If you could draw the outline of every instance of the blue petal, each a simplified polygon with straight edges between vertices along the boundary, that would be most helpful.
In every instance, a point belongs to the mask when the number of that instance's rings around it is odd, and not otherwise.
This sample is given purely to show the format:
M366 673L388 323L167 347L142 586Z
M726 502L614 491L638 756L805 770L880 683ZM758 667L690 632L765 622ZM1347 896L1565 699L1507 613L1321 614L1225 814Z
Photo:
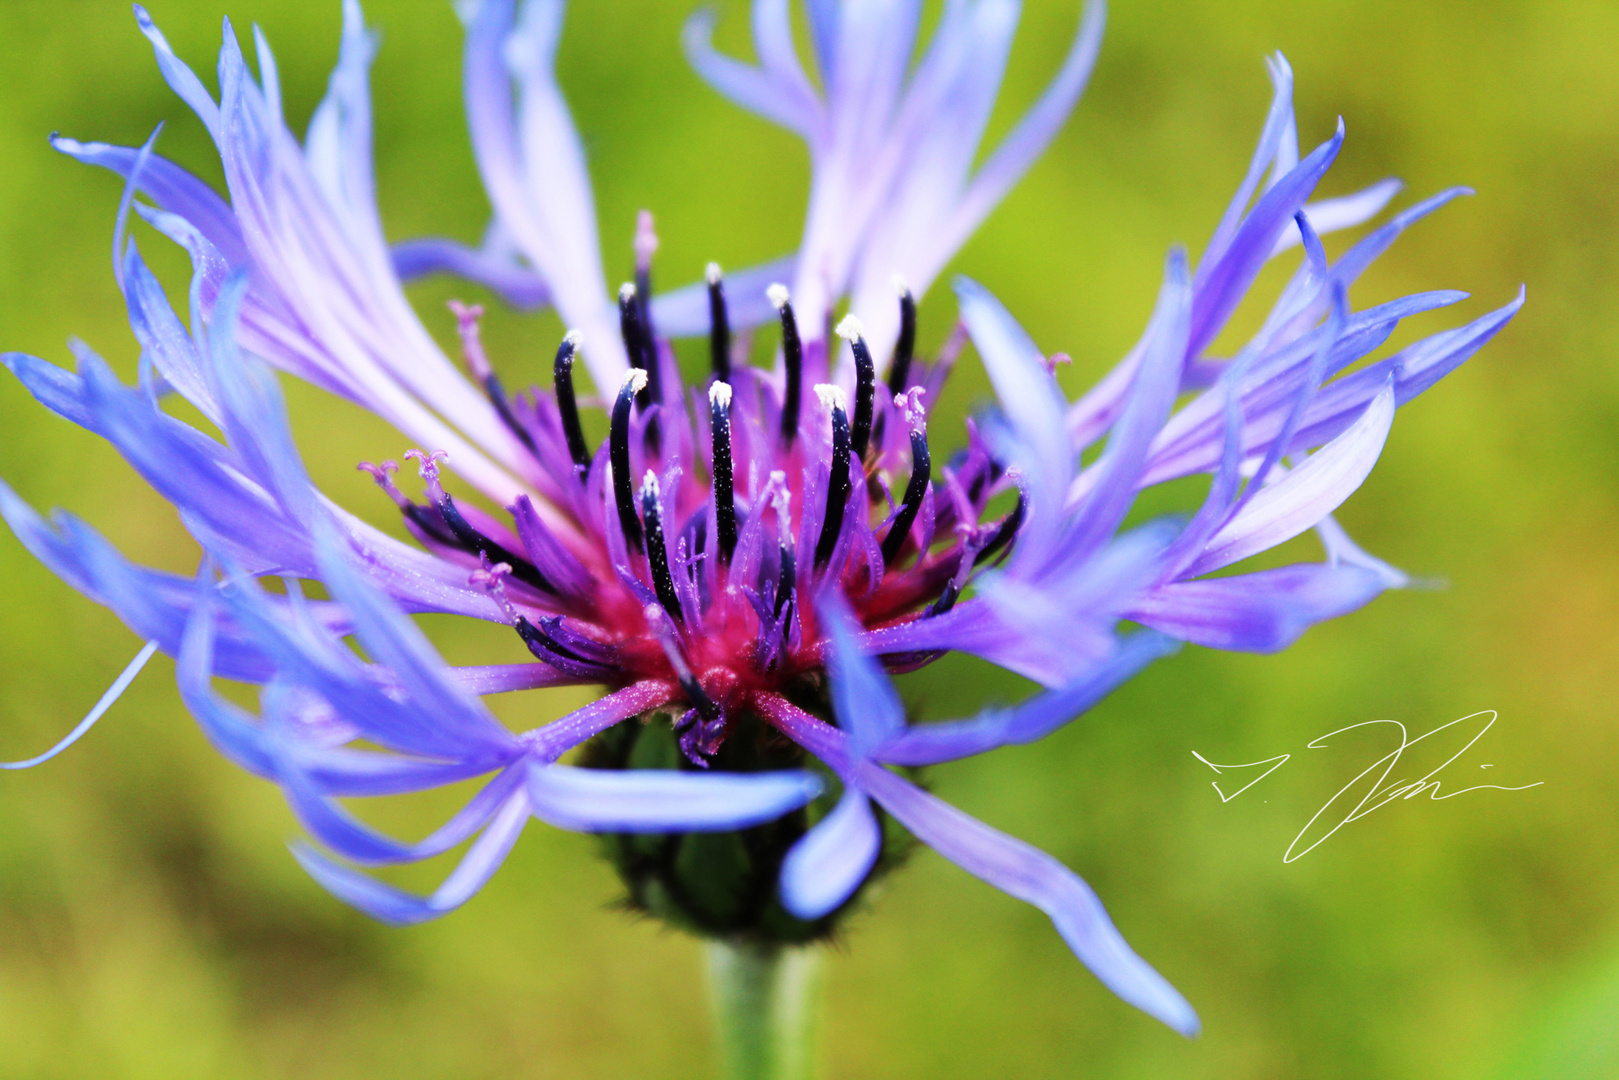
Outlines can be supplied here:
M1082 713L1155 660L1174 652L1180 645L1175 639L1153 632L1142 632L1126 637L1114 654L1092 671L1063 687L1040 694L1015 708L989 711L971 719L916 725L874 755L885 763L909 766L922 766L956 760L1008 745L1023 744L1039 740Z
M882 842L881 828L863 791L849 786L834 809L791 848L781 867L780 894L784 907L800 919L816 920L843 904L863 882L880 854Z
M1344 141L1341 121L1335 134L1262 195L1235 234L1228 249L1212 264L1207 257L1200 263L1194 282L1196 292L1188 350L1195 357L1216 337L1253 282L1283 232L1293 224L1293 218L1333 162Z
M294 845L293 854L309 874L333 895L383 922L404 925L435 919L464 903L486 883L511 850L530 815L522 788L517 789L448 877L429 897L421 897L382 883L362 873L339 864L304 845Z
M1001 304L982 287L963 277L955 282L961 316L980 355L1017 446L1006 448L1024 474L1023 488L1029 504L1014 558L1040 566L1053 556L1072 473L1074 455L1066 432L1065 401L1051 373L1046 369L1039 349Z
M963 869L1015 897L1036 906L1050 916L1060 935L1086 966L1115 994L1185 1035L1195 1035L1200 1027L1195 1012L1178 992L1130 949L1111 921L1095 893L1071 871L1049 855L993 829L882 768L869 763L859 767L859 778L871 795L921 841Z
M249 260L239 225L229 204L201 180L159 155L148 155L139 175L137 189L157 202L163 209L174 213L191 223L214 245L230 265L243 265ZM83 142L55 135L51 141L53 148L84 163L105 168L127 179L140 156L139 149L94 142Z
M219 140L221 124L219 108L193 71L175 55L163 34L155 25L144 7L136 3L134 10L139 28L151 43L162 75L171 88L196 113L215 140Z
M821 781L813 773L795 770L749 774L705 774L665 770L601 770L531 763L527 787L535 816L557 827L590 832L651 832L720 831L743 828L770 821L813 800L821 791Z
M1186 359L1193 300L1184 251L1176 248L1168 258L1158 302L1143 339L1142 356L1121 417L1114 426L1097 467L1097 480L1074 514L1063 546L1066 557L1077 560L1089 555L1116 532L1133 500L1149 447L1168 418L1180 386L1182 368Z
M724 278L729 323L737 329L765 324L776 318L778 314L766 295L770 285L792 280L797 260L796 255L789 255L737 272L728 272ZM697 282L654 297L652 304L652 320L659 334L672 338L706 336L711 328L707 282Z
M843 729L848 732L852 751L857 758L865 758L899 734L905 727L904 708L890 681L873 659L863 654L856 639L857 627L841 598L828 591L818 605L817 612L827 639L826 660L834 713Z

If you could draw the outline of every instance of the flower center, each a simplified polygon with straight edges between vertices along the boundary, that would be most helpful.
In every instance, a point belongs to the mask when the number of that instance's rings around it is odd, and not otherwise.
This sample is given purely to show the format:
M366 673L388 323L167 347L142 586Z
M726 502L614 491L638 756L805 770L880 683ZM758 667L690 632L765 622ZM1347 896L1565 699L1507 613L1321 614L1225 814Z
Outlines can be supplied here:
M858 319L848 315L836 328L851 354L841 379L829 376L827 342L803 338L788 290L775 284L766 291L780 324L780 345L773 371L746 364L751 335L733 333L724 277L713 263L706 274L710 368L705 394L687 394L669 342L655 334L650 303L650 244L642 244L636 279L618 292L619 326L630 367L608 406L608 439L593 451L586 440L572 374L581 336L571 331L557 348L550 387L508 395L482 351L478 309L455 305L466 362L525 455L520 470L542 499L518 498L506 522L450 497L440 479L441 452L410 451L426 488L424 504L408 499L393 483L394 462L363 466L398 504L413 535L442 558L465 566L538 660L575 679L618 687L651 677L679 684L686 706L673 728L688 760L705 768L735 730L753 694L821 684L823 657L816 598L833 589L868 630L943 615L954 606L975 567L1007 551L1023 519L1022 501L1000 520L981 523L987 503L1011 484L969 425L969 444L936 474L926 432L924 402L936 398L963 342L959 329L931 364L915 358L917 307L908 289L899 288L900 328L880 394L878 361ZM885 655L890 670L910 670L935 660L935 652Z

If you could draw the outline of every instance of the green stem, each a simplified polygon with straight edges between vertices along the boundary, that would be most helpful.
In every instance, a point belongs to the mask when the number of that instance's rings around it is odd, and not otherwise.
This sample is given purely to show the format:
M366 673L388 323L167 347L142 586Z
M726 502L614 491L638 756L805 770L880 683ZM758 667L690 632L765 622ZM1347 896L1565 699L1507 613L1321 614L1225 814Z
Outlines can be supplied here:
M814 948L788 948L730 941L708 941L706 947L714 1010L726 1080L810 1080L813 1072L813 1041L818 1018L820 951Z

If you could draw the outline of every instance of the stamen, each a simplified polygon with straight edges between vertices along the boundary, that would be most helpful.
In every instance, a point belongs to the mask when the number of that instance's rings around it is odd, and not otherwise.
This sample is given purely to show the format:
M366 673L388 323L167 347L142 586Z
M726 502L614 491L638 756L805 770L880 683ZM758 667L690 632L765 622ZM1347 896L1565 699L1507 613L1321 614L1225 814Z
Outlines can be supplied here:
M635 280L639 313L649 340L656 342L656 335L651 317L650 304L653 295L650 274L651 262L659 244L651 211L641 210L638 214L634 248L636 260Z
M486 590L508 621L515 627L523 617L515 609L505 592L503 579L512 573L511 565L505 563L493 564L485 557L483 566L471 572L468 578L469 585Z
M404 452L402 456L409 460L418 461L418 475L423 480L425 489L430 501L437 505L445 496L438 472L438 462L447 458L449 453L440 449L428 454L418 449L413 448Z
M822 528L814 555L814 566L817 571L824 569L829 562L841 531L846 506L852 487L850 475L852 444L850 427L842 390L835 386L820 383L813 388L823 405L830 410L833 440L831 466Z
M560 617L541 619L539 626L532 623L515 608L505 593L504 578L512 574L512 567L506 563L492 564L485 556L482 567L469 574L469 585L485 589L535 658L563 673L580 679L599 680L609 675L610 667L601 660L613 658L605 656L593 659L570 649L555 637L561 623Z
M656 474L649 469L644 478L641 490L642 519L645 532L647 555L655 591L660 603L677 624L683 624L683 616L671 573L668 555L661 519L660 492Z
M863 326L858 318L850 313L837 325L836 333L850 342L855 361L857 378L851 439L854 456L859 459L864 459L870 441L875 395L875 372L874 361L863 335Z
M885 568L891 565L899 553L912 528L931 479L931 463L922 410L918 399L922 388L917 388L910 394L895 395L895 405L907 411L911 422L910 442L912 459L912 471L901 505L881 546Z
M629 448L629 432L630 414L635 398L647 385L647 372L633 367L625 376L615 403L611 419L609 446L615 505L627 545L638 554L644 549L640 521L635 510Z
M655 346L648 333L638 298L639 294L635 283L625 283L619 290L620 330L632 367L639 368L648 375L638 400L642 410L662 401L661 388Z
M646 605L644 615L654 634L658 639L680 685L691 703L706 721L714 721L722 715L719 707L701 686L685 657L673 629L663 611L656 605Z
M710 387L713 470L712 497L714 501L719 559L721 565L729 566L738 538L738 528L735 507L730 409L732 397L732 386L720 380Z
M803 350L787 288L780 284L772 284L767 290L768 297L777 310L781 321L783 357L786 376L781 415L781 438L784 447L790 448L798 433L801 405L801 394Z
M392 477L399 469L398 462L386 460L379 466L370 462L360 462L355 468L371 475L379 487L394 501L401 511L408 513L415 506L394 484Z
M709 262L706 268L706 276L711 326L710 331L710 348L712 368L716 379L723 382L731 382L731 337L721 269L717 263Z
M904 279L896 275L894 281L898 292L901 314L900 328L887 381L890 392L896 395L905 393L909 386L909 373L914 351L917 323L917 314L915 300Z
M591 456L583 435L572 376L573 364L581 336L578 330L569 330L562 340L555 357L553 371L555 395L570 455L580 476L589 468Z
M369 462L358 463L357 468L368 473L395 503L404 516L435 541L450 547L460 546L458 541L445 525L442 518L431 513L427 508L417 505L405 496L393 482L392 475L400 469L396 462L389 460L378 466Z
M465 361L475 378L486 385L493 374L492 368L482 347L478 321L485 313L481 305L465 305L461 301L452 299L446 305L456 318Z
M500 381L493 371L482 346L478 319L485 313L480 305L465 305L453 299L447 305L457 319L463 354L469 368L484 388L488 399L506 427L536 459L540 456L532 435L512 412L508 398Z
M413 506L406 513L436 539L478 555L487 563L507 565L512 577L540 591L559 596L558 590L529 560L513 553L503 545L485 535L468 521L441 485L437 462L447 456L442 450L427 456L417 449L406 451L405 457L416 460L429 497L438 512L438 519L450 534L446 542L443 531L423 509Z
M796 561L792 552L785 542L779 544L780 564L779 574L773 609L774 616L779 620L783 611L792 599L796 583Z
M1026 506L1024 496L1020 493L1016 504L974 559L974 565L980 564L993 557L1014 540L1025 516Z

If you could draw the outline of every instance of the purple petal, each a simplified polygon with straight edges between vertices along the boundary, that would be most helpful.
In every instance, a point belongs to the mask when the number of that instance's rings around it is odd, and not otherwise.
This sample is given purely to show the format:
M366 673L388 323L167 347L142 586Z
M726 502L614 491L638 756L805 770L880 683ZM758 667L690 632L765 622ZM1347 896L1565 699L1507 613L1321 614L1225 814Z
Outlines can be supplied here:
M1335 509L1365 481L1380 454L1392 424L1395 408L1395 395L1392 380L1351 427L1282 478L1260 489L1233 518L1223 525L1183 576L1196 577L1273 547L1310 528Z
M436 273L452 274L488 287L517 309L526 311L540 309L550 304L551 298L543 277L509 259L505 259L448 239L424 238L397 243L391 250L394 269L403 281L410 281Z
M1303 209L1312 227L1321 235L1357 226L1376 216L1403 189L1403 183L1395 178L1387 178L1353 194L1307 203ZM1272 252L1273 256L1298 245L1301 241L1297 229L1284 232Z
M713 46L714 12L704 9L693 14L686 23L682 39L688 62L711 87L737 104L812 141L819 139L824 125L823 108L806 81L786 80L721 54Z
M1074 40L1060 70L1038 100L984 162L965 191L944 232L947 238L939 245L948 252L957 249L1048 146L1084 91L1098 55L1106 19L1106 4L1101 0L1088 2Z
M1267 653L1286 648L1314 623L1356 610L1389 586L1382 576L1373 570L1351 565L1303 564L1243 575L1167 584L1145 592L1126 614L1130 619L1174 637L1210 648Z

